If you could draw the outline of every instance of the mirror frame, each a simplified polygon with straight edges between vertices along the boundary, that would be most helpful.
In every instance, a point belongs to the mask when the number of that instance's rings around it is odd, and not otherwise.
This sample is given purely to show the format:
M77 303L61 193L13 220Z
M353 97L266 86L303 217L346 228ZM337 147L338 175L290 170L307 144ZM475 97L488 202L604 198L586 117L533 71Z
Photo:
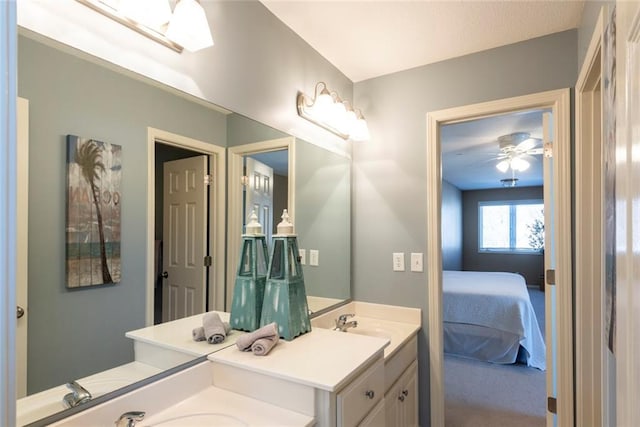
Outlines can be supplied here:
M288 211L291 222L295 225L295 155L296 137L287 137L228 147L228 166L227 181L228 185L227 216L227 265L226 306L230 309L232 301L237 266L240 253L242 228L243 222L242 216L243 206L242 192L233 190L242 188L243 162L244 156L261 152L288 150Z

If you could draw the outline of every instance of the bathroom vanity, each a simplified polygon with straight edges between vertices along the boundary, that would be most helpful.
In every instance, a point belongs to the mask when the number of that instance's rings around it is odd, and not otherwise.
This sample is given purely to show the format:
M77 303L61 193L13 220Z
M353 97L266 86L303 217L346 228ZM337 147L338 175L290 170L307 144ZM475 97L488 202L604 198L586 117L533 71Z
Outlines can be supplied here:
M416 333L420 328L420 310L407 308L352 302L312 320L313 330L290 341L281 340L267 356L256 356L250 352L241 352L234 344L211 354L201 363L58 422L54 426L67 427L113 423L121 414L131 411L145 411L147 416L139 425L180 426L200 425L204 423L228 425L329 426L413 426L418 424L417 349ZM353 314L358 325L343 332L332 330L340 314Z

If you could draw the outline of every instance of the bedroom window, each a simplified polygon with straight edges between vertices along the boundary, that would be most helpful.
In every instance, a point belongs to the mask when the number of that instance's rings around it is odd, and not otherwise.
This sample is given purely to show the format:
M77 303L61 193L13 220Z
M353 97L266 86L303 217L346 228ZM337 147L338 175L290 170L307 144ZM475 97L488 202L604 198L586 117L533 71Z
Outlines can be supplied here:
M542 200L513 200L515 201L480 202L478 215L479 221L479 252L518 253L540 253L544 246L544 205Z

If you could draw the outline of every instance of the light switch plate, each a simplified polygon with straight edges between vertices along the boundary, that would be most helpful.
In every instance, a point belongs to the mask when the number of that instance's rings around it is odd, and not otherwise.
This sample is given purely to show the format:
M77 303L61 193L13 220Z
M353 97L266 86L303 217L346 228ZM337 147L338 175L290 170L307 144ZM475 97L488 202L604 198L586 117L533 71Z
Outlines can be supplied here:
M300 261L301 265L305 265L306 263L306 250L304 249L299 249L299 253Z
M414 272L423 272L423 253L411 253L411 271Z
M320 251L311 249L310 251L309 249L309 265L314 266L318 266L319 264L319 252Z
M405 266L404 253L393 253L393 271L405 271Z

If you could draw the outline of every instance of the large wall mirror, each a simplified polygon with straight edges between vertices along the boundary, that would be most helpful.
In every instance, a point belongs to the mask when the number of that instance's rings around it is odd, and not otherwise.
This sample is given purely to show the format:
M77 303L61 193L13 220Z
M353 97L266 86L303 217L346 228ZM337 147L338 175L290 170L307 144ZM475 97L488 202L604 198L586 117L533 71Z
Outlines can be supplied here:
M219 107L187 97L140 77L23 30L18 39L18 95L29 102L28 269L28 304L22 320L28 324L27 353L22 363L26 366L26 387L22 393L18 410L27 410L29 396L46 393L69 382L130 363L134 360L133 343L124 333L163 321L162 308L154 294L155 273L149 273L150 251L163 236L158 230L159 217L150 227L147 203L150 179L149 154L153 148L156 162L228 150L229 169L223 169L228 199L240 198L244 187L233 184L242 177L231 176L234 159L252 158L275 170L274 182L283 181L287 185L286 198L274 200L273 221L277 224L282 205L292 210L301 248L307 249L307 264L304 269L307 294L316 299L315 311L350 297L350 159ZM66 135L92 138L122 146L121 217L121 278L118 284L71 289L66 286L65 256L66 174ZM207 309L225 310L233 290L228 286L235 274L233 240L239 240L244 212L224 205L225 219L221 233L211 238L223 262L208 280ZM189 153L171 144L148 144L150 127L206 143L204 149ZM272 159L256 151L240 149L261 141L280 141L281 148L261 150L268 152L284 150L285 165ZM64 410L63 394L52 397L57 403L40 411L30 421ZM309 250L318 250L319 266L308 265ZM125 384L114 383L112 389Z

